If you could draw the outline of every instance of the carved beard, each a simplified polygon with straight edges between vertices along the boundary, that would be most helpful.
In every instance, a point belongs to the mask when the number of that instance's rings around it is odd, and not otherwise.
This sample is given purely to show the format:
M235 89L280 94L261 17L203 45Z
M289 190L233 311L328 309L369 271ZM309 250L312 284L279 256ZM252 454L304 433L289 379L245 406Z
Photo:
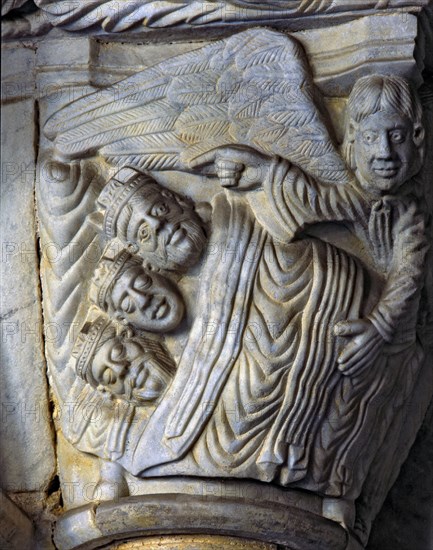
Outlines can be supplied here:
M198 260L206 243L206 236L202 227L199 221L195 219L191 219L191 215L189 213L178 220L180 226L186 234L187 248L170 244L170 236L166 234L161 234L158 245L158 250L154 255L156 264L163 268L173 269L193 266Z
M136 406L143 406L151 404L157 401L165 391L171 378L158 366L154 365L150 374L149 369L148 360L140 358L132 363L128 375L125 380L125 391L124 398ZM148 381L151 376L155 382L153 387L149 387Z

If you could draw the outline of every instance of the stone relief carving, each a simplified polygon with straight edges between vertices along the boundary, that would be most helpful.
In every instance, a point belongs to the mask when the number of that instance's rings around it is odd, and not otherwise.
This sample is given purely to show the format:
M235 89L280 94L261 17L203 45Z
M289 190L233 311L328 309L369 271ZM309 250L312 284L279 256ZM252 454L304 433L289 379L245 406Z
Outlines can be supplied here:
M390 423L403 422L403 405L411 396L424 356L424 317L420 304L428 245L422 177L425 137L420 99L408 81L396 76L371 75L357 80L347 101L345 138L340 152L330 122L312 79L303 49L292 37L268 30L252 29L147 69L114 86L72 102L49 118L43 129L53 146L43 158L38 198L42 240L63 241L61 260L44 265L44 306L48 319L71 327L61 342L47 347L52 385L59 403L75 402L77 411L96 404L92 415L76 414L74 422L60 421L65 436L79 449L107 461L105 468L121 479L124 470L137 477L179 475L251 478L305 490L352 503L361 493L372 464L379 460ZM178 172L192 175L188 187L179 193ZM386 468L400 467L398 457L386 463ZM169 173L168 184L159 182L161 172Z
M199 26L215 23L230 23L244 21L263 21L263 19L272 19L298 17L304 15L332 14L344 11L375 10L413 6L414 2L406 0L353 0L336 3L330 0L286 0L266 2L236 0L201 2L177 2L173 1L157 2L152 0L138 3L134 2L119 2L111 0L96 0L91 3L79 1L71 5L61 0L35 0L36 4L43 10L53 25L60 26L69 30L82 30L96 24L107 32L121 32L142 26L151 27L161 27L183 25ZM427 0L420 0L419 5L428 5Z
M53 25L60 26L70 30L81 30L97 24L106 32L121 32L139 26L157 27L187 24L195 26L221 22L239 22L239 19L253 21L265 18L293 17L311 14L332 13L348 10L352 11L410 6L414 2L397 0L383 0L339 2L338 5L330 0L286 0L262 3L263 2L237 0L202 2L176 2L172 1L158 2L153 1L120 3L112 0L98 0L91 3L79 2L72 6L61 0L37 0L36 4L44 10Z
M92 281L93 289L89 297L101 310L106 312L112 317L134 328L151 332L164 332L172 330L177 327L182 319L184 311L184 304L182 298L165 277L144 268L141 260L133 256L125 250L113 258L103 257L98 266Z
M50 30L52 26L46 15L33 4L25 0L3 0L1 4L1 17L8 16L2 19L2 24L1 35L3 39L12 39L17 37L34 36L38 36Z
M1 16L5 15L10 11L21 7L25 4L27 0L2 0L1 7Z
M253 0L201 1L184 2L171 0L161 2L152 0L120 2L116 0L93 0L89 2L78 0L72 3L65 0L34 0L35 7L39 9L38 13L24 14L12 21L5 21L2 37L8 38L46 33L50 27L58 27L70 31L97 30L104 33L118 33L130 31L138 31L144 28L186 27L214 26L213 25L253 22L261 23L276 20L287 20L312 16L331 16L342 13L354 15L378 11L419 7L428 7L430 0L351 0L335 2L330 0L277 0L264 3ZM24 4L22 0L6 0L2 5L2 15Z

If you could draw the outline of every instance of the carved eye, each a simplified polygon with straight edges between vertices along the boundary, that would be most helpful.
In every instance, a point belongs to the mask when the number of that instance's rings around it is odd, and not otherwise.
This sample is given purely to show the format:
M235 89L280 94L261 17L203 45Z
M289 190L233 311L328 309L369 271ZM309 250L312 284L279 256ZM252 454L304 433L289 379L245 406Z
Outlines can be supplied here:
M367 131L363 133L363 142L369 145L375 142L378 138L378 134L374 132L370 131Z
M404 132L402 130L397 129L395 130L391 131L389 137L391 142L394 143L403 143L405 140L406 136Z
M121 310L126 313L131 313L135 310L135 306L133 302L129 296L126 296L122 301L120 305Z
M117 377L115 373L111 368L107 367L104 371L102 377L102 383L105 385L112 385L116 383L117 381Z
M111 351L110 356L112 361L120 361L124 356L124 347L121 343L117 343L119 344L114 345Z
M152 279L148 276L144 274L142 274L137 276L134 282L134 289L137 290L142 291L146 290L151 287L152 283Z
M166 202L158 202L153 205L150 214L155 217L160 217L164 216L169 213L169 208Z
M149 226L147 223L143 223L139 228L137 237L140 242L144 242L148 240L149 239L151 235L151 231Z

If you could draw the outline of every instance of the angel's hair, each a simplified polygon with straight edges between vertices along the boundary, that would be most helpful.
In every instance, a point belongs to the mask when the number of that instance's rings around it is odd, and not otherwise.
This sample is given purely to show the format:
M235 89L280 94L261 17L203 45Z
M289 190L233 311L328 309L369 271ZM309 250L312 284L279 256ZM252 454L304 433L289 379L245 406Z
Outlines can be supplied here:
M348 99L346 114L346 129L342 149L343 155L347 163L352 169L356 168L353 155L354 127L369 116L378 112L391 111L409 119L415 124L422 125L422 106L417 93L406 79L397 76L371 75L360 78L355 84Z

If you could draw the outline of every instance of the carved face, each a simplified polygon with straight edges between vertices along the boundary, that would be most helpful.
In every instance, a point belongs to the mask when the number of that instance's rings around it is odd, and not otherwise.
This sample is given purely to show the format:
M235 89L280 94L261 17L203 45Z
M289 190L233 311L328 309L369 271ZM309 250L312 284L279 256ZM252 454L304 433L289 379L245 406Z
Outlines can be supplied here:
M182 298L174 289L165 277L145 270L141 265L135 265L126 268L114 284L112 288L110 298L111 306L117 318L136 328L153 332L164 332L172 330L178 326L184 314L184 304Z
M418 172L421 166L422 158L420 147L423 138L421 125L414 125L412 121L396 113L380 111L367 117L359 123L355 133L354 150L357 174L361 185L368 191L376 195L396 193L400 187Z
M141 405L157 400L164 392L170 380L169 376L161 367L153 354L145 351L144 347L139 338L124 338L117 336L105 342L95 354L91 365L92 376L100 388L118 397L124 398L137 405Z
M127 233L128 241L138 246L138 254L155 266L165 269L173 269L190 266L196 263L201 253L205 243L205 235L199 218L191 205L183 201L181 197L156 185L152 186L148 185L141 193L134 196L131 202L132 214L128 224Z

